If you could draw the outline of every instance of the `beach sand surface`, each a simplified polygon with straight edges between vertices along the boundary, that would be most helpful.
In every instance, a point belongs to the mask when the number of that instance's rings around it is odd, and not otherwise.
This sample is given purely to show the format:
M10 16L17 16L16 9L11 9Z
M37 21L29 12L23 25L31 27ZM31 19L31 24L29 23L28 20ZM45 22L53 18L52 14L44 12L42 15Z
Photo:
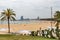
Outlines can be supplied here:
M50 26L51 28L51 21L41 21L43 22L38 23L40 22L33 23L23 24L10 24L11 31L10 29L11 32L16 32L20 30L24 30L35 31L40 30L40 28L43 30L48 28ZM0 24L0 28L8 28L8 25L6 24ZM55 23L53 21L52 24L53 28L55 25ZM8 31L7 29L6 32Z

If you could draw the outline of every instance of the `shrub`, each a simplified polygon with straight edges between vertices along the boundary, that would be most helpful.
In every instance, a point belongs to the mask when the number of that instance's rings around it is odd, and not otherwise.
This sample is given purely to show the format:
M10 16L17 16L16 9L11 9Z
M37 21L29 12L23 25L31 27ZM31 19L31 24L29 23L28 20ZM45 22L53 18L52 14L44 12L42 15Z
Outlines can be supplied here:
M31 35L34 36L34 31L31 31Z
M45 35L44 34L44 30L42 30L42 34L43 38Z

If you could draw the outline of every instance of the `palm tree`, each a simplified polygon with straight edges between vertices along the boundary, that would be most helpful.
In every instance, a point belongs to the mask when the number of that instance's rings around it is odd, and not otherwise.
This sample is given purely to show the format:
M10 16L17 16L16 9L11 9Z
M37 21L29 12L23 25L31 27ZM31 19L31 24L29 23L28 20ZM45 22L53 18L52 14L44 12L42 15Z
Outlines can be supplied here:
M54 16L56 23L55 27L56 25L56 34L59 39L59 28L60 16L60 11L56 11L55 15Z
M4 20L2 21L7 20L8 22L8 33L10 33L10 22L8 21L13 20L15 20L15 17L16 15L12 9L7 9L2 12L1 13L1 20Z

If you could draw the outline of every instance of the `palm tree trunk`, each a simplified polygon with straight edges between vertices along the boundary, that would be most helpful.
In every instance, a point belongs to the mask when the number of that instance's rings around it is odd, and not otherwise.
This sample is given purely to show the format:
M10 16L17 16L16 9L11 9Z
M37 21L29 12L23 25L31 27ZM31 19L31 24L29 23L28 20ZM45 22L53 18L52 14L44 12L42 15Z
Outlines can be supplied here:
M8 19L8 33L10 33L10 27L9 16Z

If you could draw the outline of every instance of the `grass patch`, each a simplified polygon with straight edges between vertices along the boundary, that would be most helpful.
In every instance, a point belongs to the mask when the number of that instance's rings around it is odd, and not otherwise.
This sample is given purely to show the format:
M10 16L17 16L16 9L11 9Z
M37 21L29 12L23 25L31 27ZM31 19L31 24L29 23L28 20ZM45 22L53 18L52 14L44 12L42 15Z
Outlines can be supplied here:
M27 36L17 35L13 35L9 34L11 35L7 34L3 35L4 34L1 35L0 33L0 40L57 40L55 39L51 39L42 37L34 36Z

